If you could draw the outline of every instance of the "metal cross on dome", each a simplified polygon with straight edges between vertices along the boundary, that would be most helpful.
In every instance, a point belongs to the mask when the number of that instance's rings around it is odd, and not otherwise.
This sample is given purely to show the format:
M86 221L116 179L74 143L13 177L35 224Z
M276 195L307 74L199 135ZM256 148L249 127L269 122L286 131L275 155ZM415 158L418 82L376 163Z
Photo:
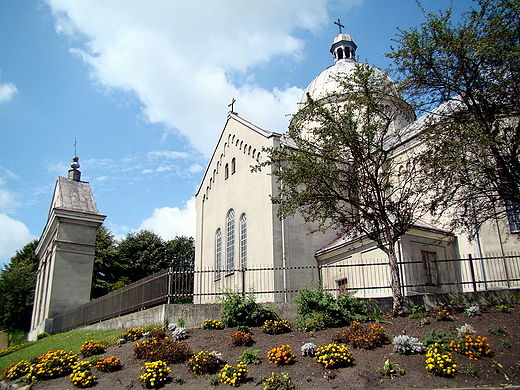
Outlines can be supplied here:
M339 28L339 34L343 33L342 32L342 28L345 28L345 26L341 24L339 17L337 22L334 22L334 24L336 24Z

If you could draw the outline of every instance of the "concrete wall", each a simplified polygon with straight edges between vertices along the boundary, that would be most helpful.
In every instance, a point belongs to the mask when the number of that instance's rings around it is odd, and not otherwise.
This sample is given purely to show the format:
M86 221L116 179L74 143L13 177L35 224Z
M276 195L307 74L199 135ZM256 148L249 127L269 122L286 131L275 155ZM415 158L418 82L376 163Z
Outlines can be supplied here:
M169 323L178 323L180 317L184 318L186 328L192 328L200 326L205 319L220 319L220 304L212 304L188 305L184 304L166 304L115 318L102 322L84 327L82 329L128 329L133 327L154 325L163 326ZM514 296L517 301L520 297L520 289L509 289L507 290L496 290L481 292L415 296L405 297L405 306L409 311L413 305L425 305L427 310L438 309L441 302L452 304L459 307L467 307L472 304L489 305L497 299L508 301ZM295 324L297 319L297 306L292 303L268 303L267 306L272 306L282 319L287 319L290 323ZM369 308L378 307L385 313L390 313L392 309L392 298L376 298L368 300Z
M84 329L128 329L133 327L153 325L165 326L169 323L178 323L180 317L184 318L186 328L193 328L201 325L205 319L220 319L220 304L198 304L194 305L176 304L165 304L156 307L129 314L84 327ZM280 317L294 323L297 318L296 307L291 303L270 303L266 304L275 308Z

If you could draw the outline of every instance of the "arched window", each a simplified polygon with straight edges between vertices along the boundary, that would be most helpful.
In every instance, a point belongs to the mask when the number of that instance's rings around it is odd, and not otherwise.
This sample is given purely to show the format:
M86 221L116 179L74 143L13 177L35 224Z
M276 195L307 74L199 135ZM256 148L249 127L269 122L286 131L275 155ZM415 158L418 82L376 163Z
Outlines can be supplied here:
M220 279L220 275L222 263L222 233L220 228L216 230L215 241L215 267L216 265L215 280Z
M225 166L225 179L228 179L229 175L229 164L226 163Z
M236 158L233 158L231 162L231 174L234 174L236 171Z
M241 267L246 268L247 266L247 222L246 215L245 213L241 215L240 220L240 261Z
M233 272L234 268L234 256L235 234L235 214L233 209L230 209L227 215L226 222L227 220L227 233L226 250L227 248L226 255L226 268L228 274Z

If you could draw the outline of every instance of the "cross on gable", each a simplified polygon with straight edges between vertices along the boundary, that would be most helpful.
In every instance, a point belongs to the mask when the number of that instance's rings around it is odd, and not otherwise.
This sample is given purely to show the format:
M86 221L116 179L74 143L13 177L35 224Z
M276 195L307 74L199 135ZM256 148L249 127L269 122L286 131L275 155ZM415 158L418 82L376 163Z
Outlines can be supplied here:
M337 22L334 22L334 24L336 24L339 28L339 34L343 33L342 32L342 28L345 28L345 26L341 24L339 17Z
M227 106L230 107L231 107L231 113L234 113L234 104L236 101L235 97L234 99L233 97L231 103Z

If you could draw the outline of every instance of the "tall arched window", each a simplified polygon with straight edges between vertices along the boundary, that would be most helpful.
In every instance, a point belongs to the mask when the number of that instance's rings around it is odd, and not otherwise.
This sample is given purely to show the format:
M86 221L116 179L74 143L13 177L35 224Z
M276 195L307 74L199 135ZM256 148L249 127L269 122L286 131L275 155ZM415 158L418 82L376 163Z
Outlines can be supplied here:
M233 158L231 161L231 174L234 174L236 171L236 158Z
M216 230L215 241L215 267L216 265L215 279L220 279L220 275L222 263L222 233L220 228Z
M240 220L240 261L241 267L246 268L247 266L247 222L246 215L245 213L241 215Z
M229 165L227 162L225 165L225 179L228 179L229 177Z
M235 214L233 209L229 209L226 220L227 222L227 233L226 250L227 248L226 255L226 268L228 273L232 273L234 269L234 256L235 234Z

